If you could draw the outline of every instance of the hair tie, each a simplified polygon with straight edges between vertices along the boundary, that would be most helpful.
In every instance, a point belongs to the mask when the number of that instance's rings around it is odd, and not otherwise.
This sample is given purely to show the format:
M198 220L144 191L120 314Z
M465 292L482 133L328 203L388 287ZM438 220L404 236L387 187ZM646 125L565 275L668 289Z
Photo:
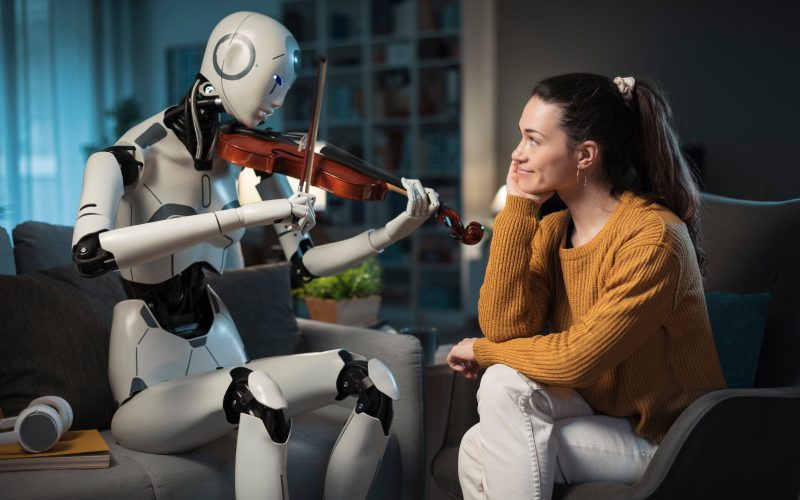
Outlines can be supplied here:
M614 77L613 82L617 87L625 102L630 102L633 98L633 93L635 85L635 79L632 77Z

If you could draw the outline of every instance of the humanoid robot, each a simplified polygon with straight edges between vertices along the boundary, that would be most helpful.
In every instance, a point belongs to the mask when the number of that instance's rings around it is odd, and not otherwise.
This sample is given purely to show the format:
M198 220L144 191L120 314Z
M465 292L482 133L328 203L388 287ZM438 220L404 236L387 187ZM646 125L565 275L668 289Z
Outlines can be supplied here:
M223 272L228 249L241 238L245 228L273 224L287 258L307 277L334 274L359 263L413 232L439 207L438 195L415 180L403 180L409 199L407 209L379 230L370 230L347 240L314 247L305 235L314 224L313 196L305 194L240 204L246 183L236 181L241 169L214 157L221 111L248 127L256 127L280 107L299 70L300 48L291 33L277 21L258 13L238 12L223 19L212 31L196 81L182 101L133 127L110 148L92 155L86 163L83 190L73 236L73 257L80 274L91 277L119 269L129 299L115 305L110 343L109 380L118 408L111 423L114 439L127 448L154 453L173 453L192 449L238 428L235 481L237 498L287 498L285 471L292 416L353 395L359 399L332 452L324 481L326 499L365 498L386 446L392 415L392 401L400 394L391 371L380 361L341 350L250 360L223 302L205 282L205 270Z

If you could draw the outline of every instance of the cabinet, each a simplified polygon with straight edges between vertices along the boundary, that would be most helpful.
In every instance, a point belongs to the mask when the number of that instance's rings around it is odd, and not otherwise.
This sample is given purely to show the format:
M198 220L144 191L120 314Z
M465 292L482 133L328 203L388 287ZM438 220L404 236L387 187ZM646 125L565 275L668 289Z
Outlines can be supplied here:
M424 185L436 189L441 199L461 214L461 136L460 113L461 89L461 3L456 0L285 0L279 2L278 17L298 40L302 54L302 70L283 106L272 120L286 130L306 130L313 100L316 54L326 54L329 60L326 92L323 101L319 137L397 175L421 179ZM457 330L464 324L460 245L449 237L449 230L436 221L429 221L412 236L385 250L379 258L383 268L384 287L381 317L398 326L427 325ZM369 227L380 227L405 208L406 199L390 193L384 202L356 202L328 197L327 208L318 218L319 224L336 240L355 235Z

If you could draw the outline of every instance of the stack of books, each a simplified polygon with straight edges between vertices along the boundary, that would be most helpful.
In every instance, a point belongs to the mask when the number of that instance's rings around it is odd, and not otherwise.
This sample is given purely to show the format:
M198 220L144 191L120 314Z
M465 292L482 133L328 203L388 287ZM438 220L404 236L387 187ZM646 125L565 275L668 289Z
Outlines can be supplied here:
M97 430L68 431L55 446L46 452L38 453L28 453L17 444L0 445L0 472L5 471L68 469L106 468L110 466L110 451L108 445Z

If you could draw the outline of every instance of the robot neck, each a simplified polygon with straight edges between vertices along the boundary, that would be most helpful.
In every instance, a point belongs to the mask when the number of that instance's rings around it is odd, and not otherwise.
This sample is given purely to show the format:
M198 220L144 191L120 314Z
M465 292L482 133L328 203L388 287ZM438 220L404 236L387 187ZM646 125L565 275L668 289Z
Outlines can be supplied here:
M211 170L211 159L216 146L219 127L219 115L224 109L218 98L198 97L192 102L189 92L179 104L168 109L165 113L164 122L166 126L170 128L183 143L195 160L195 168L199 170Z

